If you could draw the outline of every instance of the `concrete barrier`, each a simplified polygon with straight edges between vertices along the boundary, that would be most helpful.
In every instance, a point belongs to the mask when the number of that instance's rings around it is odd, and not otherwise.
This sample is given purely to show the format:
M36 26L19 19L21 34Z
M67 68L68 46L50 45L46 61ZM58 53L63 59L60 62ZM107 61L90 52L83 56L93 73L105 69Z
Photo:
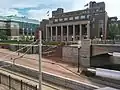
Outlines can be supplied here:
M73 80L63 77L49 73L45 72L43 72L42 75L43 77L41 78L45 81L53 83L58 85L63 86L67 88L69 88L73 90L92 90L100 88L99 87L89 84L85 84L87 83L80 82ZM3 67L6 69L16 72L29 76L38 80L38 78L39 72L36 70L28 68L30 67L26 67L19 65L13 65L7 62L4 62L0 61L0 66L5 65L12 65L9 67Z

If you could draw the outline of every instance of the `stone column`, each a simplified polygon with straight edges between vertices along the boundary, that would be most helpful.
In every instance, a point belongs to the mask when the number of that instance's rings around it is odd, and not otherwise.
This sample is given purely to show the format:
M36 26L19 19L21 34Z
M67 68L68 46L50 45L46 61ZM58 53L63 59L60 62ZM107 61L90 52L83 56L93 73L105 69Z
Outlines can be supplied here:
M56 40L57 42L58 34L58 30L56 25Z
M63 26L61 26L61 43L63 40Z
M87 28L87 39L91 38L90 37L90 21L88 21Z
M73 25L73 41L75 41L75 25Z
M32 27L31 29L31 37L32 35Z
M48 27L46 25L46 41L48 41Z
M69 41L69 26L67 24L67 41Z
M27 37L29 32L28 29L27 27L27 29Z
M23 37L25 35L24 31L24 27L23 30Z
M50 27L51 29L51 42L52 40L52 36L53 38L52 31L52 26Z
M79 31L80 29L79 33L80 37L79 35L79 40L82 40L82 24L79 25Z

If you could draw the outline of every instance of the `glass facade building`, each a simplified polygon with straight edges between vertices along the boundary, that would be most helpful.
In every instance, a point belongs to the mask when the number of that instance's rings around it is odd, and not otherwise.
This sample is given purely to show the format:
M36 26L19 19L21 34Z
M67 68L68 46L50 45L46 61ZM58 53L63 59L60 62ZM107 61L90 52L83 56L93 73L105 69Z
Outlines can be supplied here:
M0 16L0 30L5 30L7 34L7 35L12 37L13 36L22 36L23 35L28 36L32 35L32 37L39 26L40 24L38 20L30 19L29 19L25 17L10 16Z

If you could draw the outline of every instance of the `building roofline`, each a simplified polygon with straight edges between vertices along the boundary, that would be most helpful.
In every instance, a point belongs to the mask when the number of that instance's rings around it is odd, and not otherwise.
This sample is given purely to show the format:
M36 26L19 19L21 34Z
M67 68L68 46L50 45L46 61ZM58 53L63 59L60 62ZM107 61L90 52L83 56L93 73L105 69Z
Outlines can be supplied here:
M2 21L6 21L19 22L23 22L32 23L39 24L41 22L38 20L32 19L24 17L12 16L0 16L0 20Z

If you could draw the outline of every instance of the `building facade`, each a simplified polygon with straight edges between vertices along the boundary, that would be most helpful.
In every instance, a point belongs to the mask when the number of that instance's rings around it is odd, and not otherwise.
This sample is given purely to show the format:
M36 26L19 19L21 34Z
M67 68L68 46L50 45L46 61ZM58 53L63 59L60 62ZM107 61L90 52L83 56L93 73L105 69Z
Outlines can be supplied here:
M20 37L21 36L33 36L37 28L38 26L39 28L39 21L37 20L29 19L24 17L10 16L3 16L5 17L1 16L0 17L0 30L5 30L7 34L8 37L9 35L9 40L11 38L12 39L16 39Z
M46 41L75 41L84 39L88 39L101 38L101 37L105 39L107 34L107 22L108 18L107 13L105 10L105 3L103 2L95 3L97 2L91 2L88 4L88 8L87 8L83 10L74 11L70 12L63 12L65 11L61 8L56 9L58 10L52 12L52 16L53 17L49 18L49 23L45 25L46 24L44 24L46 28L44 29L46 37Z

